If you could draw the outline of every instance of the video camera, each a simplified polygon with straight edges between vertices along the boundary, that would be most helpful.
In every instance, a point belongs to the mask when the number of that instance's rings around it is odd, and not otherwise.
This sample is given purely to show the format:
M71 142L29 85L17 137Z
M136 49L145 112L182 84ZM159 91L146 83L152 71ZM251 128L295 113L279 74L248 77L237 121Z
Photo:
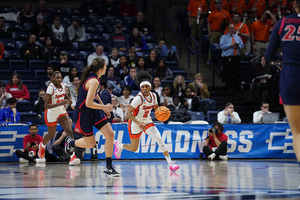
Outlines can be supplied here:
M212 133L216 133L218 129L214 127L213 126L210 130L209 128L209 132Z

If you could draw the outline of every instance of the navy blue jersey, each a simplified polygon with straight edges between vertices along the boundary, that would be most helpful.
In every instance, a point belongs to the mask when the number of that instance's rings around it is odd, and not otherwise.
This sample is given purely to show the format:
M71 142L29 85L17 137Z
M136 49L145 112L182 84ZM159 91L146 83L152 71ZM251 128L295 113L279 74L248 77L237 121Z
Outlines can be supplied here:
M76 108L78 108L84 110L91 109L87 107L86 108L85 101L86 103L87 93L89 91L85 88L85 84L86 84L88 80L95 78L99 81L99 85L100 84L100 80L99 80L97 75L95 73L91 73L87 79L82 85L83 86L80 86L78 93L78 99L76 104ZM99 90L99 86L96 92L96 94Z
M300 55L299 57L300 49L300 15L294 13L289 15L281 20L278 21L274 27L271 35L266 53L266 60L269 61L275 60L276 51L277 49L280 45L281 44L283 55L283 63L287 64L296 63L300 63Z

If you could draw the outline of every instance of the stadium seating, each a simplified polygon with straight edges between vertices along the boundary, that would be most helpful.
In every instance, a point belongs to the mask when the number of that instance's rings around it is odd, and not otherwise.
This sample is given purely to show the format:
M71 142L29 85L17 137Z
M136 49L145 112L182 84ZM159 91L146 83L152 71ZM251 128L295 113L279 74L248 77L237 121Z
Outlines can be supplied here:
M132 96L136 96L140 91L141 90L132 90L131 94Z
M89 24L82 24L82 26L85 30L86 33L95 33L95 27L93 25Z
M219 112L220 111L208 111L207 114L207 121L211 124L215 122L217 122L217 116Z
M65 8L65 14L71 16L76 15L80 15L80 10L76 8Z
M155 48L158 48L158 44L156 43L146 43L149 50L151 50Z
M44 69L44 67L46 63L44 60L30 60L29 63L29 69L32 70L37 70L41 69L40 70Z
M204 116L203 112L190 112L191 116L191 120L204 120Z
M33 80L34 77L32 71L28 70L16 70L13 72L20 74L22 80Z
M169 69L174 70L179 70L179 67L178 62L174 61L166 61L166 65Z
M75 51L61 51L61 53L66 53L69 60L78 60L78 53Z
M6 79L6 80L10 79L10 78L12 74L11 70L1 70L0 77L0 79L1 81Z
M13 71L14 70L26 70L27 68L27 64L25 60L10 60L9 63L9 69Z
M24 30L23 29L23 27L21 23L13 22L6 22L6 24L4 24L12 29L12 31L16 31L16 32Z
M29 42L28 40L26 41L16 41L16 49L19 49L26 44L30 43Z
M23 41L28 41L29 36L27 32L19 31L21 32L12 32L12 39L14 39L16 41L25 40Z
M105 18L101 16L90 16L89 19L90 24L96 25L101 24L105 24Z
M186 80L187 78L187 72L183 70L172 70L172 71L174 78L178 75L182 75Z
M101 35L97 33L86 33L86 35L87 41L92 42L101 42Z
M143 36L147 43L154 43L155 42L154 35L150 34L141 34L141 36Z
M58 15L64 15L64 11L63 8L55 7L57 8L52 7L48 7L48 9L52 11L55 16Z
M45 75L46 75L46 74L45 70L35 70L35 79L39 80L39 79Z
M82 24L88 24L88 18L85 16L80 15L76 15L71 17L71 22L75 19L79 20Z
M5 50L4 55L5 59L6 57L15 58L19 58L20 56L20 54L18 50Z
M67 28L70 26L71 22L70 17L66 15L65 15L61 17L60 16L61 21L61 25L62 23L66 29Z
M45 46L45 43L41 41L37 41L34 43L42 48Z
M34 89L39 89L39 81L37 80L22 80L23 84L27 86L26 87L29 89L27 90Z
M147 57L151 54L149 52L136 52L136 57Z
M6 70L7 68L7 66L5 60L0 60L0 69L2 73L2 70ZM0 78L0 80L1 80L1 79Z
M85 66L84 67L84 62L79 60L75 61L74 59L73 61L69 61L70 63L74 65L74 66L78 68L78 72L81 72L82 70Z
M103 33L102 36L102 42L107 42L108 38L109 38L110 34L106 33Z
M111 26L107 26L102 24L103 25L98 24L100 25L96 25L95 28L95 32L100 34L107 33L112 33L112 27Z
M27 22L23 24L23 31L28 32L30 32L33 25L33 23L31 22Z
M24 123L28 122L26 123L39 123L40 121L37 113L23 112L21 112L20 122Z
M92 51L80 51L79 54L79 60L86 60L89 55L95 53Z
M28 112L32 111L32 107L31 102L27 100L23 100L23 101L17 103L16 110L17 108L18 112Z
M138 19L134 16L135 17L124 17L123 22L123 24L129 26L131 22L135 21L136 20Z
M16 46L15 40L8 38L0 38L0 42L3 43L4 46L6 50L13 50L17 47Z
M0 6L0 13L9 13L11 10L9 6Z
M13 6L12 8L11 6L11 11L17 14L17 13L23 9L23 7L21 6Z
M30 96L30 101L32 102L32 106L34 107L34 103L37 99L38 101L39 93L39 89L31 89L29 90Z

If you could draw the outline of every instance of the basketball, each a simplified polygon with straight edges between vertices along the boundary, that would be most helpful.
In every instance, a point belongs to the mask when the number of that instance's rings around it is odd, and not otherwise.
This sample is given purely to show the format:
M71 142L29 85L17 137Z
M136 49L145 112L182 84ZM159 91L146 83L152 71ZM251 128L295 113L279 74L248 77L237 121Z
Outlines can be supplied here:
M161 106L157 108L155 112L155 116L158 121L165 121L169 119L171 113L169 109L168 108L164 106Z

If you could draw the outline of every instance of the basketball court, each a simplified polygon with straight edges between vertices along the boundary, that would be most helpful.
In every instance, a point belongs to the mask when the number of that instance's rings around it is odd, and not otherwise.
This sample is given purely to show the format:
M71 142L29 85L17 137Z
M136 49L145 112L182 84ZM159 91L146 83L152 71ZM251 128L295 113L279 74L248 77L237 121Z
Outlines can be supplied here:
M6 163L0 163L0 199L103 199L107 200L114 199L128 199L132 200L147 199L218 199L223 200L232 199L236 200L241 199L300 199L300 192L298 189L300 182L299 167L295 159L274 160L270 159L249 160L247 159L241 160L229 159L229 161L213 161L197 160L175 160L180 167L179 171L173 172L169 171L166 160L146 160L114 161L115 168L122 174L119 178L115 178L107 177L103 172L105 165L105 161L93 162L86 161L77 166L68 166L68 164L54 163L50 163L38 165L34 164Z

